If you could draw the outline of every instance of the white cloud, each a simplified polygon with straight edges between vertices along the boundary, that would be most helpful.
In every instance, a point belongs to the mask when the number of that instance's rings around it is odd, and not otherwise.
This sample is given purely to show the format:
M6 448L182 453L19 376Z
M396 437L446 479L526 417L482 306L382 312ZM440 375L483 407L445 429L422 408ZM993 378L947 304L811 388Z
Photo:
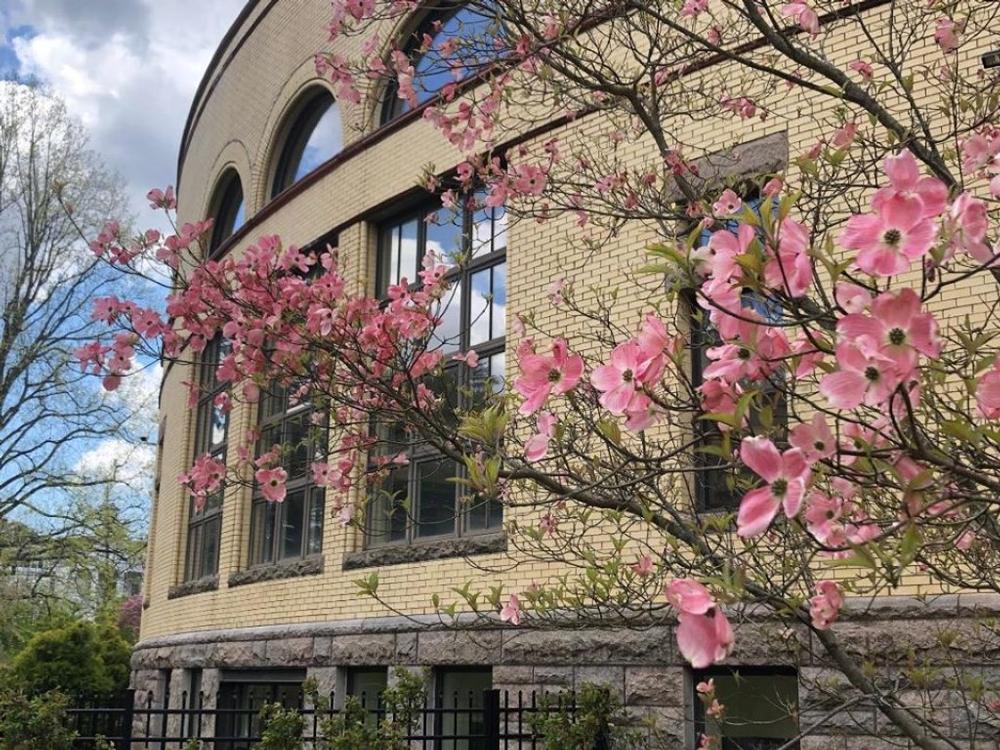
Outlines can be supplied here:
M147 444L133 444L121 439L108 439L100 442L90 449L81 454L74 467L74 474L86 478L113 478L118 482L144 494L148 494L152 486L152 479L155 468L155 447Z
M104 0L82 3L77 0L15 0L7 12L7 23L31 25L34 34L13 39L21 75L36 76L66 101L69 111L80 118L90 132L94 148L125 178L140 225L161 224L147 207L143 196L150 187L172 184L176 178L176 160L182 130L196 87L219 41L242 6L245 0L215 0L210 4L197 0Z

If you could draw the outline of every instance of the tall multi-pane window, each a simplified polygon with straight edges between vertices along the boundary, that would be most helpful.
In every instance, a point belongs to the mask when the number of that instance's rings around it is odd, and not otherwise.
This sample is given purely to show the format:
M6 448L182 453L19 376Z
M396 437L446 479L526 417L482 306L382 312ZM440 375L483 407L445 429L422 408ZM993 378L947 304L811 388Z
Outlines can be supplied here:
M741 472L732 468L729 461L712 451L725 443L723 435L716 423L699 418L694 426L699 448L709 448L708 452L699 449L695 455L695 500L699 511L714 511L731 510L739 505L742 493L736 482ZM759 395L751 404L748 415L750 429L757 433L766 427L780 440L784 437L787 419L782 370L778 368L767 381L754 383ZM711 363L707 353L709 349L722 343L718 332L710 321L710 312L700 306L693 291L686 299L690 332L692 385L697 388L704 383L704 372ZM782 316L781 305L747 288L741 296L741 305L747 316L755 316L765 323L780 323ZM713 231L705 230L699 240L701 246L709 242ZM745 203L755 210L759 209L761 199L749 198ZM739 223L731 220L721 228L736 232ZM770 425L763 425L764 406L768 410Z
M469 199L465 209L450 215L429 205L382 224L379 232L378 291L384 296L390 285L405 282L415 284L424 255L433 251L450 269L447 277L450 284L438 314L442 321L427 346L440 349L446 354L475 351L479 359L475 369L450 361L442 377L431 384L452 405L499 389L505 366L507 211L502 207L484 207L482 194ZM498 502L470 497L452 479L460 475L460 466L428 446L415 443L392 425L379 427L380 449L391 455L409 450L410 464L394 469L372 498L368 514L367 546L420 541L430 538L480 533L500 527L503 513Z
M220 363L228 351L228 345L222 337L218 336L208 343L197 362L197 376L198 400L195 412L195 427L194 458L206 453L224 463L226 458L229 418L219 399L227 387L217 376ZM191 498L189 507L187 550L185 572L185 580L193 580L217 574L218 568L222 509L224 489L220 487L217 491L207 496L201 508Z
M311 466L317 457L325 454L326 429L313 423L314 408L309 401L280 386L275 386L262 394L259 406L259 430L258 453L263 454L281 445L280 463L287 473L285 501L278 503L267 500L256 486L253 493L251 521L250 564L255 565L305 557L321 552L324 516L324 490L313 484Z

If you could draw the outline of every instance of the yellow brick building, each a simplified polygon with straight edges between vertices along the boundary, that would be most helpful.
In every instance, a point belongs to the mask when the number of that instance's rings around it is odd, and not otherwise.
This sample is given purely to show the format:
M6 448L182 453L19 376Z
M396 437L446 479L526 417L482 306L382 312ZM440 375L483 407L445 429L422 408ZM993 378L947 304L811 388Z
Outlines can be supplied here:
M480 568L505 565L510 545L494 507L453 522L442 516L400 528L387 524L373 537L335 522L307 481L290 484L289 499L278 509L235 487L197 514L176 478L205 450L224 456L254 424L297 435L301 418L288 400L263 401L260 410L240 406L225 420L213 423L211 378L189 366L175 364L166 371L161 394L159 479L149 544L142 635L134 656L133 685L144 695L179 706L184 694L204 693L206 706L273 697L311 676L339 696L384 685L399 667L429 667L434 694L498 687L561 690L592 682L608 685L628 706L659 721L664 747L693 748L697 702L668 621L638 630L517 630L498 627L473 633L441 627L430 600L470 580L483 589L495 581ZM212 253L236 252L262 235L275 234L298 246L336 244L349 276L373 291L398 277L413 259L405 253L433 241L420 219L433 205L417 185L426 164L443 173L462 159L417 111L385 111L380 91L355 106L334 101L332 87L315 73L314 54L329 49L327 0L250 0L217 50L192 104L179 157L179 219L215 218ZM627 286L628 275L644 263L642 248L657 236L648 226L630 227L605 246L602 257L581 262L572 215L541 224L522 222L506 226L502 211L468 218L478 238L487 240L475 283L488 278L495 305L492 330L470 334L485 353L485 376L502 376L518 340L502 318L530 312L541 325L558 330L568 324L548 301L547 285L559 275L577 283ZM717 170L730 175L781 171L829 131L835 105L815 93L799 89L770 94L767 119L676 123L676 139L722 155ZM828 670L803 634L789 645L765 623L741 627L731 664L744 666L756 690L778 697ZM915 606L912 596L928 593L928 579L915 576L864 623L851 625L847 641L861 652L905 650L879 618L901 622L927 638L954 617L957 598L940 599L933 607ZM529 136L525 145L536 148L553 136L595 139L613 126L597 114ZM507 590L518 590L552 573L537 561L523 561L503 578ZM806 738L802 748L881 748L880 740L849 735ZM825 52L845 65L865 42L856 29L844 27ZM354 579L376 570L390 610L358 596ZM417 467L399 481L440 494L442 466L428 465L426 477ZM656 284L627 302L624 315L639 312L657 301ZM200 378L207 396L191 408L186 383ZM985 286L952 291L970 301L996 292ZM777 721L768 738L778 747L788 722ZM872 15L884 12L884 4L870 3Z

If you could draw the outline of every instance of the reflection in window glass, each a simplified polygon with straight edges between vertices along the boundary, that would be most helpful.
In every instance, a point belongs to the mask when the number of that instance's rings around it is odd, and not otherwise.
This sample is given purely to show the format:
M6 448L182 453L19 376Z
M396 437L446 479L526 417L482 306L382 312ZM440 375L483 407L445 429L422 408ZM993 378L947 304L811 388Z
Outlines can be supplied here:
M417 529L415 534L419 537L429 537L453 533L456 513L456 483L450 480L458 475L458 468L455 462L445 460L421 462L417 471L418 493L416 515Z
M474 394L479 397L489 394L497 394L502 391L505 363L505 354L503 350L488 356L480 357L476 367L471 374L471 385Z
M702 680L713 679L717 700L726 707L721 721L706 715L703 702L695 696L697 730L715 738L723 750L772 750L784 746L792 739L798 736L798 680L794 670L778 668L772 669L760 667L711 670L695 673L693 680L695 685Z
M379 487L373 488L371 499L368 506L368 545L385 544L405 540L407 527L407 504L409 493L409 466L394 468Z
M307 534L306 533L307 545L306 554L314 554L322 551L322 543L324 512L324 494L322 490L314 489L312 492L313 499L309 507L309 516Z
M492 689L492 677L491 670L454 669L456 670L439 670L437 677L437 703L443 709L442 732L443 736L455 736L469 738L449 741L447 745L449 750L479 750L486 747L485 740L470 739L474 737L482 737L485 729L482 712L484 691Z
M418 105L428 101L450 83L465 78L481 65L490 63L494 53L490 41L495 21L471 7L464 7L447 15L436 14L431 16L414 36L409 52L414 68L414 88ZM397 86L387 86L387 99L383 112L384 123L410 110L409 102L397 97ZM457 58L454 52L445 55L441 54L442 45L453 39L465 40L469 43L462 48L463 58L460 65L451 65ZM430 34L432 39L426 50L418 53L416 48L422 46L424 32ZM435 33L433 24L437 21L441 22L440 28Z
M485 206L476 210L473 215L472 240L472 254L476 257L504 250L506 246L506 210L503 206L491 208ZM477 194L477 200L482 201L485 194Z
M228 415L216 405L216 399L226 391L226 384L218 380L218 372L221 361L229 352L228 343L220 336L209 342L199 357L197 380L199 390L197 407L193 416L195 430L193 459L207 453L225 464L228 427ZM218 570L219 540L224 489L220 489L205 498L203 506L199 509L192 498L188 507L187 549L184 575L186 581L216 574Z
M436 341L440 342L445 353L456 351L461 348L462 316L462 293L463 285L461 281L455 281L441 301L442 308L437 315L442 319L435 332Z
M449 214L443 210L428 215L425 225L426 236L425 247L425 252L433 252L439 261L449 266L453 266L463 251L463 230L461 223L450 219Z
M228 170L227 175L220 187L215 203L209 250L213 252L218 248L244 224L245 216L244 196L240 179L234 170Z
M376 290L384 298L390 285L420 266L427 252L461 257L461 262L451 266L446 277L450 287L435 312L439 322L426 346L446 356L444 372L426 376L422 382L456 413L500 391L505 367L506 269L506 212L502 209L476 208L477 203L465 195L458 203L462 208L455 211L431 210L425 205L380 226ZM372 494L368 510L367 547L430 537L488 531L503 525L500 503L466 502L450 478L459 476L460 466L439 459L431 446L416 444L400 443L398 451L380 447L380 455L409 449L410 465L396 468L381 490ZM452 361L451 353L474 351L479 361L474 369ZM404 238L414 239L413 251L404 253ZM402 498L411 498L405 513ZM378 432L384 441L384 429Z
M286 558L300 556L302 552L304 509L305 494L302 490L289 494L283 502L282 527L283 549L282 557Z
M285 142L276 168L272 196L276 195L313 171L342 150L341 118L338 105L325 89L313 97L302 109L289 126L285 134Z
M273 387L261 394L259 423L260 437L257 446L258 455L266 453L276 445L281 445L281 462L288 474L285 500L279 503L269 501L255 488L252 504L251 526L250 563L255 565L302 557L322 551L324 490L313 486L310 463L324 456L328 439L326 426L312 424L313 408L308 400L293 403L288 388Z

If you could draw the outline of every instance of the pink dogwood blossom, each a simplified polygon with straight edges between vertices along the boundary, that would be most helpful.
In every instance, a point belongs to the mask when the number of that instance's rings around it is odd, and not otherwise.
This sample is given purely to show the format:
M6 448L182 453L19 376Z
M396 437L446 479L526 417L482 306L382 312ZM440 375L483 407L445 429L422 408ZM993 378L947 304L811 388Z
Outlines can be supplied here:
M874 341L863 342L843 341L837 345L836 354L839 370L825 375L820 382L819 391L835 409L853 409L862 403L871 406L882 406L901 381L894 360L879 351Z
M519 598L516 594L511 594L507 603L500 609L500 617L501 621L508 622L512 625L517 626L521 624L522 620L522 611Z
M540 411L537 417L538 432L530 437L525 443L525 459L530 462L537 462L547 455L550 441L554 435L557 419L550 411Z
M781 453L771 440L762 436L743 438L740 447L740 459L766 482L765 486L747 492L742 499L737 519L738 534L746 538L762 534L770 525L779 509L783 509L786 516L791 519L798 514L809 482L811 472L802 451L796 447Z
M731 626L709 591L700 583L691 579L674 579L666 587L667 600L678 612L677 643L682 656L696 669L704 668L727 657L732 648L733 636Z
M635 411L641 405L637 403L642 386L655 383L663 373L663 362L662 355L650 356L636 340L630 340L619 345L612 351L610 363L596 368L591 376L591 382L597 390L602 392L599 403L612 414L621 415L628 411Z
M804 2L798 2L785 3L781 8L781 15L791 19L800 26L801 29L813 36L820 34L820 24L818 15L809 5Z
M819 581L816 588L817 594L810 599L810 612L813 626L819 630L827 630L837 619L843 603L843 596L837 583L831 580Z
M792 446L801 450L806 462L811 465L825 458L832 456L836 449L836 439L822 412L815 412L810 422L803 422L795 426L790 432L789 441Z
M266 500L273 502L283 502L286 495L286 488L287 474L286 470L280 467L268 469L261 468L257 470L255 474L255 478L262 494Z
M514 389L526 399L520 406L521 414L530 414L541 408L551 394L562 395L576 387L583 373L584 366L582 358L570 354L565 340L557 339L553 342L551 357L529 352L520 357L521 374L513 383Z
M979 378L976 387L977 408L984 417L991 420L1000 419L1000 358L998 358L993 367Z

